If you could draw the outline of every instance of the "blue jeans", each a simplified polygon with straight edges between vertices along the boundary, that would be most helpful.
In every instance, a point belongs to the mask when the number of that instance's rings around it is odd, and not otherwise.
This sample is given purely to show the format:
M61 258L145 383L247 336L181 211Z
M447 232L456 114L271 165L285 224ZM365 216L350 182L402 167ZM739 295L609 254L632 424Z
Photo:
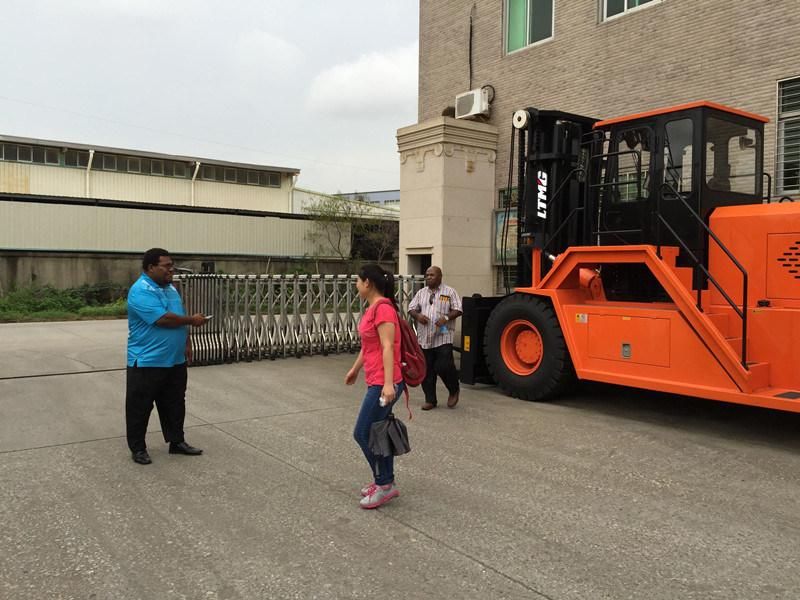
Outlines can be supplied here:
M360 409L353 433L355 439L361 448L373 472L374 482L379 485L385 485L394 482L394 457L378 457L369 450L368 444L370 429L373 423L383 420L391 413L393 404L382 407L379 402L383 385L373 385L368 387ZM395 391L395 403L405 388L405 383L401 382L394 385Z

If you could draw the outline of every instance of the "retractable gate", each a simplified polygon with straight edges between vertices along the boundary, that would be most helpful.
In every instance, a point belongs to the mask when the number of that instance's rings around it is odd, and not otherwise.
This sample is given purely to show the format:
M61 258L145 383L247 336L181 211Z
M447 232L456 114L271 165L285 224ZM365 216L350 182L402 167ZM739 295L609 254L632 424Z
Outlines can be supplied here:
M283 357L358 351L360 346L357 323L365 308L357 293L355 275L324 276L316 275L212 275L181 275L175 277L189 315L198 312L214 316L205 326L191 330L194 365L204 365L278 358ZM395 276L396 299L404 314L410 301L417 290L424 286L424 276Z

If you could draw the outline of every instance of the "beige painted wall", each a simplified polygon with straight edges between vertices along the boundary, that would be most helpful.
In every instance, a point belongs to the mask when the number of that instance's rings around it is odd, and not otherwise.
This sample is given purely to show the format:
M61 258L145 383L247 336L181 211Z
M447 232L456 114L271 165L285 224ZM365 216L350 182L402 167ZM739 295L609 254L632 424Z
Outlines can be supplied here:
M491 223L494 200L494 185L497 129L490 125L438 116L420 124L400 129L397 134L401 168L400 243L400 273L410 273L411 256L431 253L433 264L443 268L445 282L454 287L463 296L475 293L492 294L491 237Z

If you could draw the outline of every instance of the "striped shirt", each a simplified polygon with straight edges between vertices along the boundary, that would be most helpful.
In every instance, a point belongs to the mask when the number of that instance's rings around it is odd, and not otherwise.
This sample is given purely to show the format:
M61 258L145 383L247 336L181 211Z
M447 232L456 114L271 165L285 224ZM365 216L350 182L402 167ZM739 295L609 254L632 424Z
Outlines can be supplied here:
M462 304L460 296L452 287L440 283L439 288L432 290L426 286L417 292L408 307L409 311L416 310L420 312L429 319L429 324L416 323L417 333L420 345L423 349L433 348L453 343L455 324L453 320L449 321L442 327L436 327L435 321L453 310L462 311Z

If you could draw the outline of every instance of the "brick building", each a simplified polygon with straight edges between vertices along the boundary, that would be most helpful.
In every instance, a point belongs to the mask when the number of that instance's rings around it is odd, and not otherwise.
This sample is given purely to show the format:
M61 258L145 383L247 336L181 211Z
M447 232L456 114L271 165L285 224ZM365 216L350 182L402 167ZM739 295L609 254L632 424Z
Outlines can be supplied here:
M482 199L489 214L498 203L499 191L507 187L511 116L516 109L529 107L556 109L598 118L609 118L697 100L709 100L766 116L764 168L773 176L773 195L798 195L800 191L800 46L792 41L800 21L796 0L759 3L716 0L520 0L460 2L456 0L420 0L419 125L399 131L402 182L406 157L421 151L413 139L425 123L435 123L445 132L456 121L440 115L455 103L455 95L487 85L494 89L491 113L479 123L496 127L496 143L479 145L478 150L486 152L493 172L493 199ZM481 243L492 236L483 222L469 234ZM403 198L404 208L414 208L414 184ZM472 257L473 268L487 269L487 260ZM455 140L451 145L457 156L460 146L467 156L471 149ZM442 216L456 216L444 199ZM434 262L447 260L433 245ZM447 154L447 132L436 143L443 143ZM442 190L454 188L445 180Z

